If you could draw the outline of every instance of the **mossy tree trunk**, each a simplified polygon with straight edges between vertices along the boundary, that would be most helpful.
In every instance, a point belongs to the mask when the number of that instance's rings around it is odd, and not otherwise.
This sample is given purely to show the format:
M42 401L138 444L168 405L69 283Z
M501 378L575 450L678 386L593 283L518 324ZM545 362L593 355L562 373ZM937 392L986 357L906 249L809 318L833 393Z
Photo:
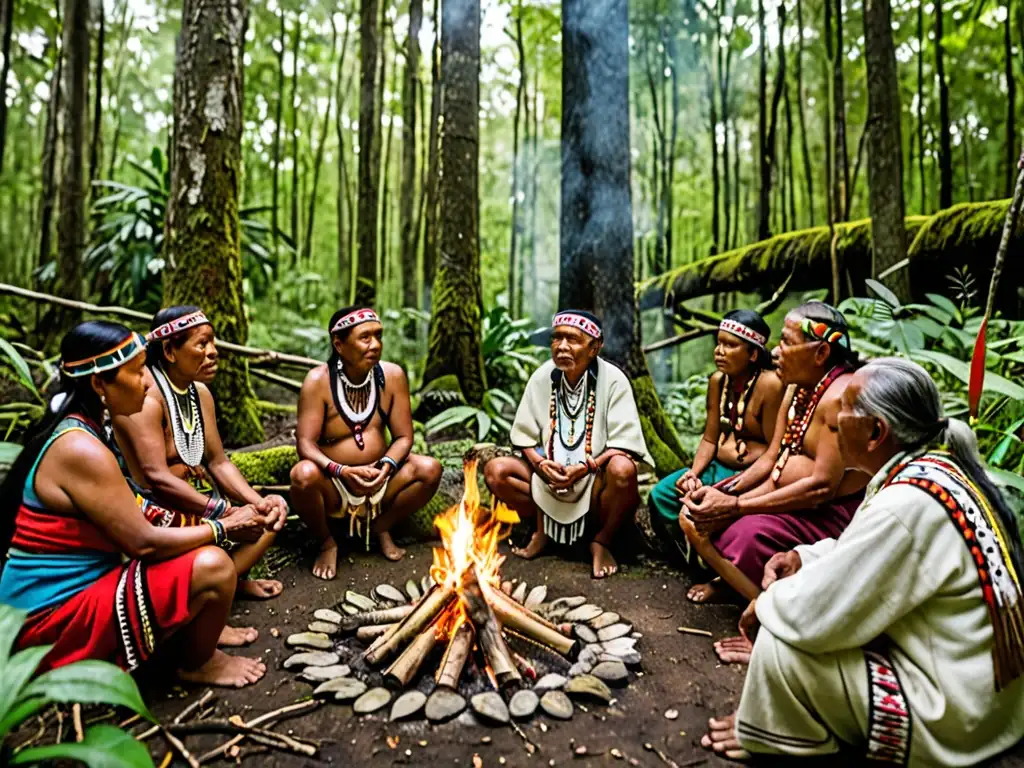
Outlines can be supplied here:
M164 282L164 305L196 304L208 313L220 339L245 344L249 327L244 313L238 203L240 174L243 91L243 50L247 16L247 0L185 0L176 60L172 174L165 233L168 267ZM218 423L226 443L237 445L262 441L263 433L249 379L247 360L240 356L224 357L212 388L218 404Z
M449 374L456 375L465 401L479 406L487 388L481 347L482 291L480 271L478 167L479 151L480 0L445 0L442 6L441 74L444 85L440 194L440 251L433 291L428 360L423 381L429 382Z
M869 112L867 131L869 129L868 156L869 203L872 222L872 276L877 279L879 274L906 258L905 206L903 192L901 118L897 71L889 0L866 0L863 14ZM887 284L903 301L910 298L909 270L898 270L885 280Z
M603 356L622 367L632 380L646 440L655 457L659 475L680 467L684 454L672 426L661 408L641 347L639 319L632 284L634 272L633 233L630 186L628 8L626 0L564 0L562 20L562 49L563 53L561 219L559 308L591 309L602 319L605 341Z
M402 96L403 117L402 134L402 188L400 194L399 224L401 240L401 252L403 303L404 307L417 307L419 302L419 287L417 281L417 254L416 219L414 215L414 208L417 168L417 145L416 141L417 103L420 97L419 66L419 36L422 24L423 10L423 0L409 0L409 32L406 40L405 51L406 60ZM409 322L405 330L408 337L415 338L416 322Z
M379 124L375 89L378 64L378 0L360 0L360 95L359 120L357 269L355 303L372 307L376 299L377 249L377 232L379 189L380 143L378 138Z

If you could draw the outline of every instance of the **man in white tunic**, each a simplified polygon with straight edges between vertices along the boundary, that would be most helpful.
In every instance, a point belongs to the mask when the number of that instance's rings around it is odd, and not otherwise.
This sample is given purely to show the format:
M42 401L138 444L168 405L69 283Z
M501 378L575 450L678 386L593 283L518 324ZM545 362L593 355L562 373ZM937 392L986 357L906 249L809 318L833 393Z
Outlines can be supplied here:
M485 467L486 484L497 497L526 517L536 515L537 527L527 547L513 551L528 560L540 554L552 538L559 544L572 545L583 535L590 519L596 532L590 545L595 579L615 574L618 566L611 552L616 531L639 503L636 462L654 463L647 451L630 381L618 367L598 357L603 341L600 321L591 312L568 310L554 315L551 343L552 360L542 365L529 380L511 431L511 444L522 451L522 458L508 457L492 459Z
M1024 734L1024 625L1018 532L1013 514L983 469L972 431L963 422L944 418L937 389L925 370L905 359L875 360L856 374L844 394L837 422L840 448L848 466L874 475L864 502L843 535L774 556L765 567L764 591L745 612L739 627L749 637L759 628L738 710L730 717L712 720L701 744L726 757L741 758L752 752L801 756L830 754L846 747L861 751L870 760L912 765L971 766L1014 745Z

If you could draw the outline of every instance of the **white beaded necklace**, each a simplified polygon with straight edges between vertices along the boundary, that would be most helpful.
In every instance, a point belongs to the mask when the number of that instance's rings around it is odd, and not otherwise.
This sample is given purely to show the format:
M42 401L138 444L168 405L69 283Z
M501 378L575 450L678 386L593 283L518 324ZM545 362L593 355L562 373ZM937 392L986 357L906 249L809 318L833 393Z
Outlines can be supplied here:
M195 384L191 383L185 391L188 414L183 413L182 403L177 394L175 388L159 364L151 368L155 380L168 409L172 434L177 452L183 463L190 467L200 466L205 452L205 434L198 392Z

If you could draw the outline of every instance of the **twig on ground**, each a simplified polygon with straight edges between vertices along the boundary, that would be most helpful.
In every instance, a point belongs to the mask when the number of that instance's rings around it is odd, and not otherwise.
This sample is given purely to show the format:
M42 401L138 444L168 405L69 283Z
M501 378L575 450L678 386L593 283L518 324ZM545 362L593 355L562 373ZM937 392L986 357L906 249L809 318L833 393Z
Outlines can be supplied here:
M262 715L246 723L246 727L253 727L289 716L315 709L322 705L323 700L308 699ZM199 757L200 764L208 762L222 755L245 738L245 735L239 735Z
M42 716L38 716L37 719L39 722L39 730L33 735L14 748L14 752L17 752L32 745L44 735L48 726L47 720Z
M72 706L72 714L73 726L75 734L76 742L81 743L84 739L84 730L82 725L81 704L75 702Z
M190 722L168 726L168 730L178 735L184 735L196 733L225 733L237 735L256 736L279 742L291 750L309 756L315 755L320 741L301 737L293 737L267 729L247 726L236 716L229 720L220 719L201 722Z
M170 765L173 759L173 752L168 751L161 762L159 768L169 768Z
M62 743L63 731L63 721L65 716L63 710L57 709L57 722L58 726L56 739L55 744L58 744Z
M654 752L664 763L672 768L681 768L681 766L669 757L661 750L649 742L644 744L644 748L649 751Z
M532 755L535 751L539 751L540 747L529 739L519 726L514 721L510 721L509 724L512 729L522 738L525 743L525 748L528 753Z
M192 768L199 768L199 763L196 759L179 739L162 726L159 727L162 734L167 741L189 765Z
M195 711L204 707L214 696L213 690L208 689L200 698L189 705L176 716L173 720L173 724L180 724Z
M114 718L117 714L115 710L111 709L101 715L97 715L83 721L85 726L89 726L97 723L106 721Z
M713 637L713 633L709 631L685 626L677 627L677 631L681 633L702 636L710 638Z
M119 723L118 727L122 729L135 725L138 721L142 719L142 716L138 714L135 714L130 717Z

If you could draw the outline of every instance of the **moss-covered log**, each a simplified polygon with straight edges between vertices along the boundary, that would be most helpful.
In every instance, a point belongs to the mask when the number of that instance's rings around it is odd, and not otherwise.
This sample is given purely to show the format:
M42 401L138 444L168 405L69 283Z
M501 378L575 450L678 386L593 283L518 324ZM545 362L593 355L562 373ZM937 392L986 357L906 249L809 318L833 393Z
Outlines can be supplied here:
M659 305L676 306L689 299L726 291L771 292L792 274L789 291L817 290L831 283L828 227L817 227L784 234L687 265L642 282L637 287L640 306L645 310ZM956 267L967 267L979 285L987 285L1009 200L957 205L931 216L906 217L907 234L911 244L908 251L910 278L916 297L927 292L948 292L948 277ZM864 280L870 276L872 257L869 219L838 225L837 254L841 268L848 272L855 292L863 294ZM997 306L1008 311L1019 307L1021 301L1011 280L1000 287ZM1024 226L1019 223L1010 247L1012 253L1024 247Z
M261 450L247 451L238 451L230 454L230 459L240 470L247 481L252 485L288 485L290 481L290 472L292 468L299 460L296 448L292 445L284 445Z
M203 307L221 338L244 345L249 330L244 311L238 200L241 175L241 141L243 94L243 53L247 16L247 0L221 0L205 3L185 0L175 71L174 125L171 167L172 175L165 234L168 267L164 281L164 305L194 304ZM248 361L240 356L223 357L213 389L218 405L218 423L225 443L236 445L259 443L264 436L248 374Z

